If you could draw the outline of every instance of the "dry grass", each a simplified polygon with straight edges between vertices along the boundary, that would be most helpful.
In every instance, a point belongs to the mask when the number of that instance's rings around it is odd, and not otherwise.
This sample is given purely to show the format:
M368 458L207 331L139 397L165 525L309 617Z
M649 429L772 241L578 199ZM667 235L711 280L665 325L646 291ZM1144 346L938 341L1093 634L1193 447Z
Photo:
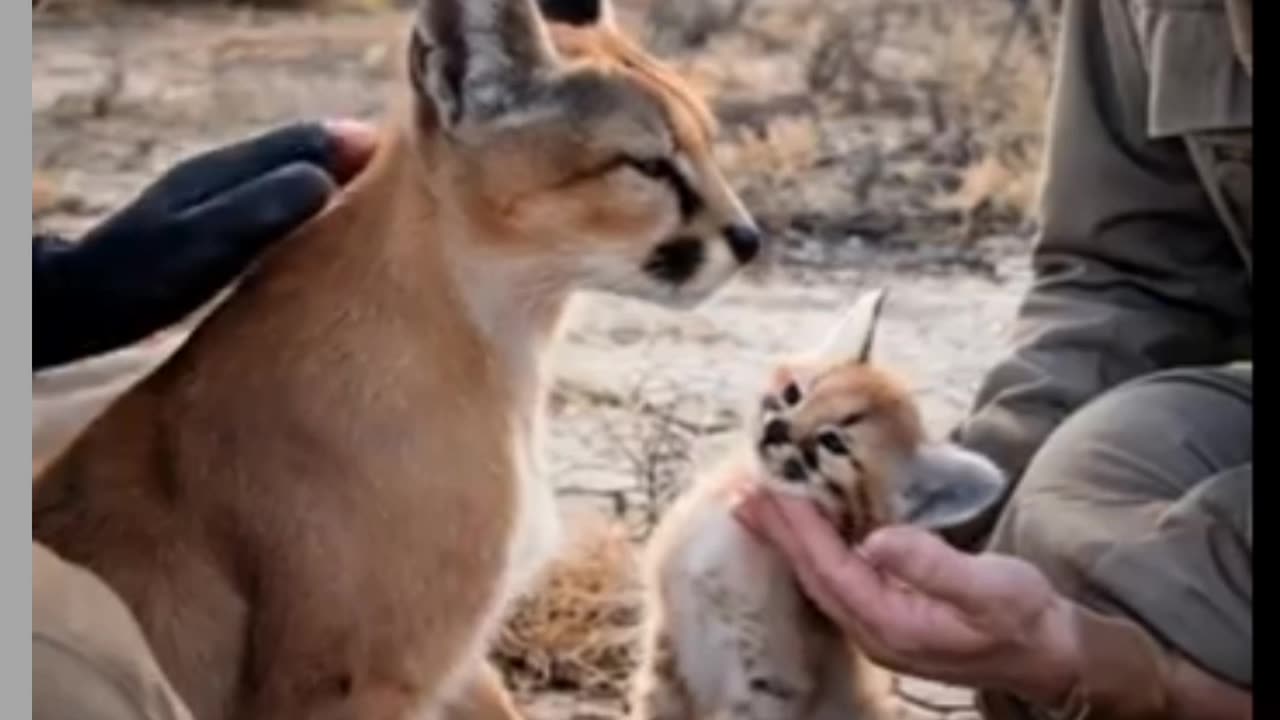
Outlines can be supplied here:
M530 593L518 601L500 632L491 655L520 699L538 704L558 694L572 696L575 708L594 701L604 714L589 713L573 717L612 717L625 703L639 650L639 633L644 604L638 552L671 502L685 489L695 469L691 448L697 438L732 431L739 425L736 416L706 412L706 402L685 389L642 376L629 383L625 392L560 381L552 395L552 407L575 408L594 416L589 432L609 445L632 481L624 487L610 488L586 483L574 486L571 474L557 478L560 497L588 502L565 504L567 541ZM564 718L564 708L545 710L547 718ZM592 467L583 467L584 475L593 476Z
M819 156L822 145L819 128L814 120L808 117L789 118L785 117L770 121L758 132L741 130L736 133L720 155L725 172L731 175L743 177L760 176L793 176L813 166Z
M579 512L569 519L569 539L561 555L552 563L533 592L516 603L515 609L499 635L491 655L518 694L528 696L547 691L567 691L583 695L620 700L635 664L636 640L642 602L635 550L624 526L595 513Z
M960 14L953 18L952 31L946 35L939 65L939 87L943 89L948 113L972 128L976 147L975 158L966 168L963 184L951 199L971 214L986 209L1028 218L1034 215L1046 104L1051 77L1050 68L1045 58L1037 53L1033 38L1026 38L1021 44L1011 44L1003 57L994 58L996 47L989 31L979 27L970 14Z
M714 29L701 28L684 52L675 52L672 60L710 92L728 129L720 151L729 174L742 187L749 202L774 230L788 228L795 216L824 216L828 229L861 225L842 221L871 208L885 234L919 240L938 236L966 238L1021 229L1033 217L1042 131L1051 67L1043 52L1046 38L1031 35L1024 19L1013 23L1012 4L1004 0L958 3L943 0L841 0L830 2L756 0L745 7L725 4L712 24L707 13L687 16ZM654 25L681 17L659 6L649 18Z
M849 233L869 242L966 240L1023 230L1034 211L1043 117L1051 68L1025 31L1001 45L1012 12L1009 0L829 0L623 0L619 2L626 24L661 41L663 55L709 94L726 127L719 149L728 175L769 231L826 244L845 242ZM207 61L221 64L272 61L301 63L349 39L316 41L305 28L294 43L277 28L262 34L238 26L232 36L221 39ZM360 8L378 10L403 5L402 0L176 0L189 6L302 7L312 10ZM150 4L160 0L45 0L42 10ZM395 57L370 36L367 66L385 69ZM394 13L369 13L371 27L382 21L395 22ZM182 37L182 44L210 45L214 39ZM83 112L97 117L110 110L100 103Z

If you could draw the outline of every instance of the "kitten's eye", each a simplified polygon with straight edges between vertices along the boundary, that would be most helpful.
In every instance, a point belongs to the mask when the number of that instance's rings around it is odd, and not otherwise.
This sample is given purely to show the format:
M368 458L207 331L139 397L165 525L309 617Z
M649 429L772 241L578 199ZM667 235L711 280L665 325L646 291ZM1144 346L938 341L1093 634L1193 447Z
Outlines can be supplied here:
M858 423L865 419L865 412L854 412L846 416L841 420L840 424L844 426L850 426Z
M847 454L847 449L843 441L838 434L833 431L828 430L821 433L818 437L818 442L828 450L836 454Z
M626 164L645 176L655 179L666 179L679 176L676 169L669 159L663 157L647 158L637 158L629 157L625 159Z
M789 383L783 390L782 395L783 401L789 406L794 406L801 400L801 394L799 389L795 383Z

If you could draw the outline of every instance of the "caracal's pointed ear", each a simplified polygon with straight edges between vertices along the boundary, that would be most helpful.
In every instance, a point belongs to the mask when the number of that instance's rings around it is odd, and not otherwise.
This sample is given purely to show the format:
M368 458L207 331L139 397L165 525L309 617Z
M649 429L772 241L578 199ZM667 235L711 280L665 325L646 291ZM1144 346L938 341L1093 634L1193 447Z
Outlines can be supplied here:
M833 361L844 362L865 363L869 361L874 342L876 328L888 289L880 288L866 293L859 298L824 340L819 351L819 357Z
M942 531L968 523L988 509L1002 498L1008 486L1007 476L986 457L951 442L926 442L904 464L903 476L895 483L898 521L937 531Z
M578 26L597 26L616 27L614 11L611 0L539 0L538 4L544 17L549 21Z
M411 78L419 100L430 104L440 125L451 130L502 122L514 115L526 112L537 102L547 77L559 64L544 22L534 0L420 0L410 46Z

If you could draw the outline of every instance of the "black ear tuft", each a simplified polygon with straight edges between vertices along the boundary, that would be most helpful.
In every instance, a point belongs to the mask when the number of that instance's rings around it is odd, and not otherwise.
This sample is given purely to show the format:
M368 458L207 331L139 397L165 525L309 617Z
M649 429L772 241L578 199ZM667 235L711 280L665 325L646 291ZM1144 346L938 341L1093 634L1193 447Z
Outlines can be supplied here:
M419 98L431 105L435 116L444 127L456 130L464 126L475 129L526 110L537 94L534 90L545 70L554 67L558 61L541 16L533 0L430 0L420 5L410 46L410 74Z
M592 25L601 22L603 10L603 0L538 0L539 7L545 19L549 21L579 26Z

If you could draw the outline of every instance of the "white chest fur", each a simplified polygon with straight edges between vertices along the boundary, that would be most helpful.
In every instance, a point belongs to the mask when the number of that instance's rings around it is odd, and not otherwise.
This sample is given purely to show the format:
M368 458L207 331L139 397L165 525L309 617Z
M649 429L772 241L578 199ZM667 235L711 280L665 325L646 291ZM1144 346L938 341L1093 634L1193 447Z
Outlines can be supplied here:
M527 265L493 253L484 253L467 243L445 243L459 288L463 288L467 310L476 328L489 344L494 361L503 368L506 383L514 399L510 454L515 507L498 601L500 610L526 589L557 549L560 539L560 525L553 491L540 469L541 429L544 410L543 397L548 384L543 368L545 356L554 342L564 302L561 292L538 284L539 275Z
M517 426L519 430L513 438L514 475L516 503L516 511L508 549L508 560L504 589L504 602L527 590L537 574L555 554L561 541L561 526L553 489L541 470L540 403L531 403L531 407L526 408Z

